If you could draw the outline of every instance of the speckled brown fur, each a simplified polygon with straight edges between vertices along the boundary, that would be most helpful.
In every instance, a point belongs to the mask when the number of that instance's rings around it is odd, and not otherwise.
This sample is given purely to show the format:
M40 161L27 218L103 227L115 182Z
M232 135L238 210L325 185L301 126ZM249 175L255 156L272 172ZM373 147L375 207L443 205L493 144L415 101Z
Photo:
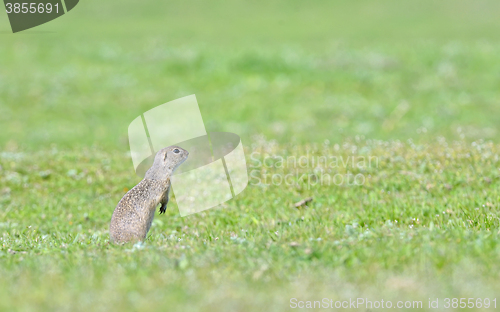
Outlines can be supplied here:
M114 243L119 243L144 241L153 221L155 211L157 206L161 203L160 213L164 213L167 205L170 188L170 177L176 168L186 160L189 154L188 152L181 148L176 146L171 146L161 150L157 153L153 164L142 181L125 194L118 204L113 213L110 225L110 241Z

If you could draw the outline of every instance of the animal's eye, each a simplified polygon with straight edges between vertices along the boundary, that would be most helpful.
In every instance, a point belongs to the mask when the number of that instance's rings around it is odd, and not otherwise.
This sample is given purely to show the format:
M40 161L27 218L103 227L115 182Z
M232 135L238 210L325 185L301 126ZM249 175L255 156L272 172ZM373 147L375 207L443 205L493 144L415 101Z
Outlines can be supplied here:
M181 151L180 150L176 148L177 149L175 149L172 151L177 154Z

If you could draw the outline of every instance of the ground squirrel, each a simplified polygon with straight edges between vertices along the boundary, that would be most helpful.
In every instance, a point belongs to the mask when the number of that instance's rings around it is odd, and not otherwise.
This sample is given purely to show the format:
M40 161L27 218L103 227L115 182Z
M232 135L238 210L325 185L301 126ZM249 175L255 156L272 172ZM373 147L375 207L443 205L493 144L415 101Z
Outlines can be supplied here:
M152 166L146 173L143 180L124 195L124 196L119 202L113 213L110 225L110 240L114 243L135 242L144 240L151 226L156 208L161 202L160 214L165 212L167 204L171 184L170 178L176 168L186 160L189 154L187 151L177 146L169 146L157 152Z

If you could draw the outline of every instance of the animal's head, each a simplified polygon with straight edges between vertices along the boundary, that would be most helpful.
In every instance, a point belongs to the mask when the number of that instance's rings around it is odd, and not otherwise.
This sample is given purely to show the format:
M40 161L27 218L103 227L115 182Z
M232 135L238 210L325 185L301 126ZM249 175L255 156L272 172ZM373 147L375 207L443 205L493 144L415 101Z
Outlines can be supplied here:
M163 180L168 178L188 157L189 153L181 147L175 146L169 146L158 151L155 157L154 162L152 166L146 173L145 178L148 179Z

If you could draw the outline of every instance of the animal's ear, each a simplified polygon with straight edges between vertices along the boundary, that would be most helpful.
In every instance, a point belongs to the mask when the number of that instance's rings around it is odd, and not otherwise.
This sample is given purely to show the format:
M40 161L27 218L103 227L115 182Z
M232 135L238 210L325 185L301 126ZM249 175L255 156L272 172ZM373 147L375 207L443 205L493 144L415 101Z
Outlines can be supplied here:
M164 156L164 161L166 161L168 152L166 150Z

